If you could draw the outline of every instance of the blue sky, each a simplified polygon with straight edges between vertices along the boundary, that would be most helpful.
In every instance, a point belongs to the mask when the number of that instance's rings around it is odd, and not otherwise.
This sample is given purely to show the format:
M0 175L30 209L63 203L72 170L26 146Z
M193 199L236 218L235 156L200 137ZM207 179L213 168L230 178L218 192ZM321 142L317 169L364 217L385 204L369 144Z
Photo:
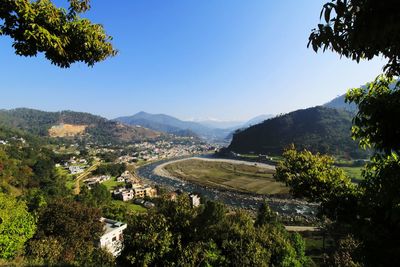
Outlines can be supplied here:
M111 118L123 115L131 115L139 111L170 114L182 119L201 118L215 118L223 120L245 120L261 114L277 114L322 104L354 87L371 80L380 73L383 62L379 59L358 64L330 52L316 54L306 47L310 31L319 21L319 14L324 1L316 0L298 1L240 0L150 0L92 1L92 11L84 16L104 25L108 33L114 37L113 44L119 51L118 55L90 68L82 64L75 64L69 69L61 69L51 64L40 55L34 59L15 56L9 38L0 36L0 108L28 107L51 111L66 109L89 112ZM66 1L57 0L57 4L65 5Z

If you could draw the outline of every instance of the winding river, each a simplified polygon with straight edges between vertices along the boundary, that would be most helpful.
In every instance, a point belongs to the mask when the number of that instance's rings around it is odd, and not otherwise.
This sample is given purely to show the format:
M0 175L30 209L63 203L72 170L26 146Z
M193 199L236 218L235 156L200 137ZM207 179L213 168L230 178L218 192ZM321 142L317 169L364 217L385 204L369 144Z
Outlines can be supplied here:
M298 215L306 217L314 217L316 212L317 205L301 201L290 199L285 199L275 198L264 195L249 193L245 193L208 187L182 180L172 177L159 171L160 168L166 164L178 160L187 159L190 157L184 157L184 158L164 160L142 166L137 169L137 173L139 177L150 182L164 187L171 191L180 190L189 193L195 192L206 198L213 200L220 201L228 205L247 209L256 210L265 199L273 210L283 215L293 216L294 215ZM232 163L243 163L242 161L228 160ZM226 161L226 159L212 159L215 160ZM200 155L195 158L202 158Z

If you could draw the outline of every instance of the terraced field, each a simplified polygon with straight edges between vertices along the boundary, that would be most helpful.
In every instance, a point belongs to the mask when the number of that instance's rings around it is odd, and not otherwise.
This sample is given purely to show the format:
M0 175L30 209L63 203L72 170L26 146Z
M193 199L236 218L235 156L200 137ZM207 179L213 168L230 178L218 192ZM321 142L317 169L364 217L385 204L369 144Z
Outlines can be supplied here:
M289 192L289 190L284 184L274 180L273 175L275 171L272 167L268 167L252 164L240 164L225 162L213 161L198 159L189 159L187 160L179 161L168 164L163 167L166 172L171 176L177 178L206 186L253 193L264 194L285 194Z

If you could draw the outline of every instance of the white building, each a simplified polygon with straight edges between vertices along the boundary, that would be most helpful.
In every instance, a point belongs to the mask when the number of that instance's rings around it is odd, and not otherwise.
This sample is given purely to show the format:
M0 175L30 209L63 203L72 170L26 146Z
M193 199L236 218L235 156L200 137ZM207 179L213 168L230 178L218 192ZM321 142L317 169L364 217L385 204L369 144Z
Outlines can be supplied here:
M200 197L198 195L194 194L190 194L189 197L190 197L191 205L192 207L196 207L200 206Z
M109 219L105 218L101 218L101 220L100 221L104 223L104 228L105 232L104 233L100 238L99 247L104 248L114 255L114 256L118 256L121 252L123 247L123 231L127 228L127 224Z
M114 198L119 199L123 201L128 201L133 199L135 195L132 189L121 188L113 190L113 194Z
M70 173L73 174L78 174L84 172L84 168L79 166L70 166L69 169Z

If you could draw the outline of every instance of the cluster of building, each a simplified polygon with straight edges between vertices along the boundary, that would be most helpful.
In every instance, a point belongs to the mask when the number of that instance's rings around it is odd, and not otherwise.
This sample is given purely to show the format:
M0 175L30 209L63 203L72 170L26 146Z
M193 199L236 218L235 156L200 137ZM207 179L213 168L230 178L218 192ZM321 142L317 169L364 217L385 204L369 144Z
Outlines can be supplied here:
M63 167L69 171L71 175L78 174L79 174L85 171L86 168L88 163L86 159L73 157L71 158L63 164ZM56 164L56 167L60 167L61 166L60 164Z
M124 188L118 188L114 190L112 194L115 199L118 199L123 201L127 201L131 200L135 198L154 197L157 195L157 190L148 185L140 185L134 184L136 185L132 185L132 188L122 187Z
M0 140L0 145L6 145L10 143L16 143L25 144L26 142L26 140L22 137L12 136L14 137L12 137L8 140Z
M199 154L206 153L215 149L216 148L207 144L202 144L194 142L188 142L178 143L171 141L158 141L154 143L145 142L134 144L135 148L138 152L132 155L133 159L140 160L145 160L149 161L169 158L186 156L195 154Z
M107 175L102 175L100 176L92 177L84 180L85 185L90 189L96 184L100 184L111 179L111 176Z

